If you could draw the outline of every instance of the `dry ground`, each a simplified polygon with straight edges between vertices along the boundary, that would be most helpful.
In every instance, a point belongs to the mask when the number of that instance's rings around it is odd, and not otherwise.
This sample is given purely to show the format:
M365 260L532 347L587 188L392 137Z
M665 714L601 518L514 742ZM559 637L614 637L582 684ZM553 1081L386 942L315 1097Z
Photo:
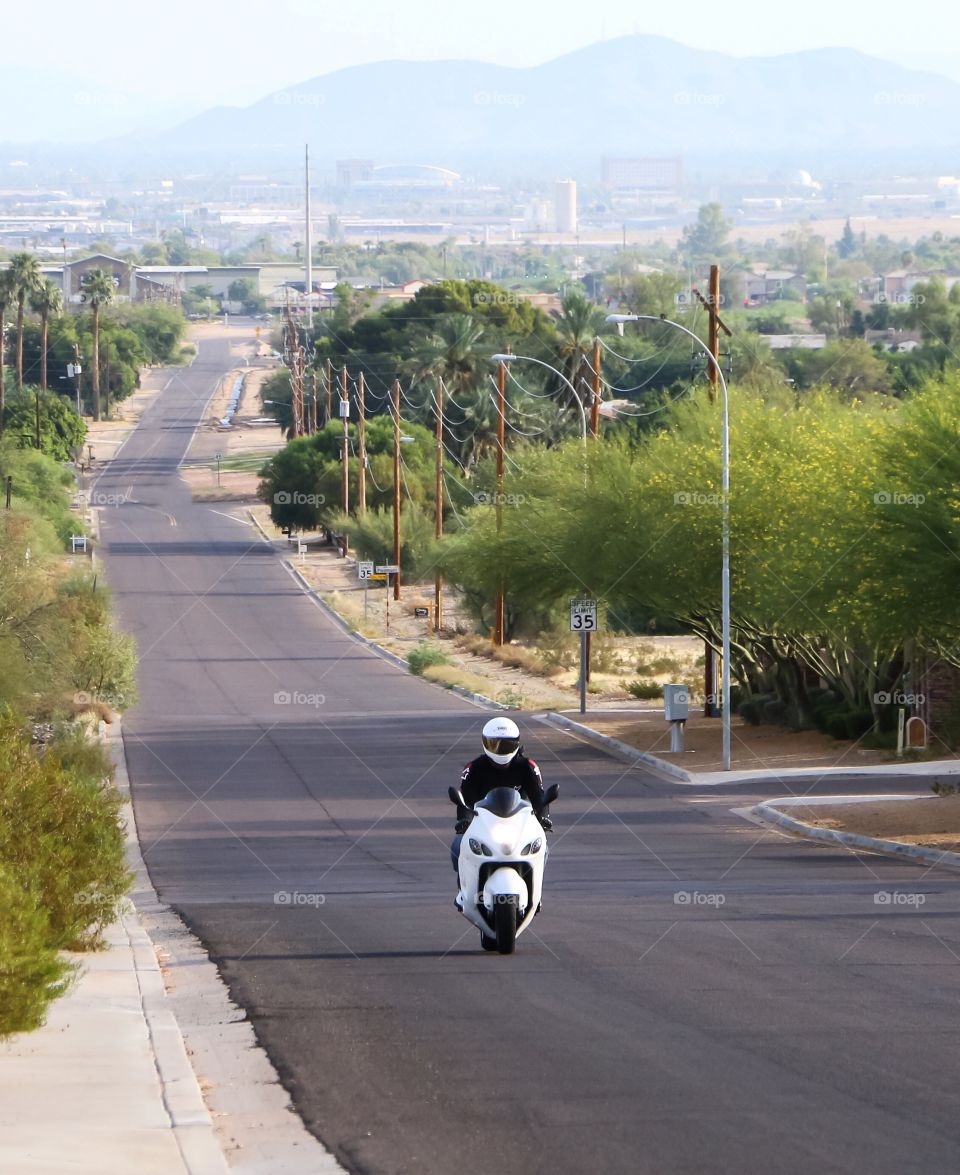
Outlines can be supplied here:
M797 807L789 808L789 816L820 827L846 831L875 838L928 846L947 851L960 852L960 795L952 794L915 800Z

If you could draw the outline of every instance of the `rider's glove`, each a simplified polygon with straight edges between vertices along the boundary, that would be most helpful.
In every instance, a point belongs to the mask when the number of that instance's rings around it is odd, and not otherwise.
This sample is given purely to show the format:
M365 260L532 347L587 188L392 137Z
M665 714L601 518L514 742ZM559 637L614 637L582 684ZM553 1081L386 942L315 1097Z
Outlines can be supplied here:
M545 832L551 832L553 829L552 819L547 815L540 815L539 820Z
M469 826L471 821L465 817L457 820L455 827L455 833L459 835L465 833Z

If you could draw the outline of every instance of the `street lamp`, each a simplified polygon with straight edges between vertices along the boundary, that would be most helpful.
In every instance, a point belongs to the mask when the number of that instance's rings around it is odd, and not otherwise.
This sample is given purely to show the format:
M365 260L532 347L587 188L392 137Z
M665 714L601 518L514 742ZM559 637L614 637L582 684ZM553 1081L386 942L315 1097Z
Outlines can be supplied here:
M587 426L585 413L582 401L572 382L557 369L544 361L534 357L506 353L491 355L491 361L506 364L515 361L531 362L540 365L555 374L569 389L577 405L581 421L581 438L586 445L587 431Z
M729 515L730 457L729 393L723 372L715 356L695 333L678 323L662 317L653 315L611 314L605 321L619 325L629 322L652 321L677 329L690 338L707 357L718 378L723 394L722 439L722 692L722 722L723 770L730 770L731 742L730 671L730 570L729 547L730 530Z

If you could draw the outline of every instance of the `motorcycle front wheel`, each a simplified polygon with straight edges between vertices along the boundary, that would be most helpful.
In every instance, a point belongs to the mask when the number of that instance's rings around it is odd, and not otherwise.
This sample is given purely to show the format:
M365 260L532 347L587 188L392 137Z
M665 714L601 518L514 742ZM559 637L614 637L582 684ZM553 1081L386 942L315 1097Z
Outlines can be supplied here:
M518 918L518 902L515 896L505 897L498 899L495 909L496 950L502 955L508 955L514 953Z

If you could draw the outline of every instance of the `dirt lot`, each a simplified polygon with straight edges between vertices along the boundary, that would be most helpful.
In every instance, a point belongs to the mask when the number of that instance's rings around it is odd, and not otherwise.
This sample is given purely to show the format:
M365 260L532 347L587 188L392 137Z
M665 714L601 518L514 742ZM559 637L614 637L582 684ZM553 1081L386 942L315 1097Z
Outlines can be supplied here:
M931 846L945 851L960 852L960 795L951 794L915 800L797 807L789 808L789 816L820 827L847 831L876 838L897 841L901 843Z
M816 731L795 732L776 726L751 726L735 715L731 729L731 764L736 769L779 769L803 767L848 767L878 764L889 760L889 752L862 750L852 743L838 742ZM692 771L716 771L722 769L722 728L720 720L693 713L686 725L684 752L670 752L670 732L661 708L631 713L600 713L581 718L574 713L570 716L605 734Z

